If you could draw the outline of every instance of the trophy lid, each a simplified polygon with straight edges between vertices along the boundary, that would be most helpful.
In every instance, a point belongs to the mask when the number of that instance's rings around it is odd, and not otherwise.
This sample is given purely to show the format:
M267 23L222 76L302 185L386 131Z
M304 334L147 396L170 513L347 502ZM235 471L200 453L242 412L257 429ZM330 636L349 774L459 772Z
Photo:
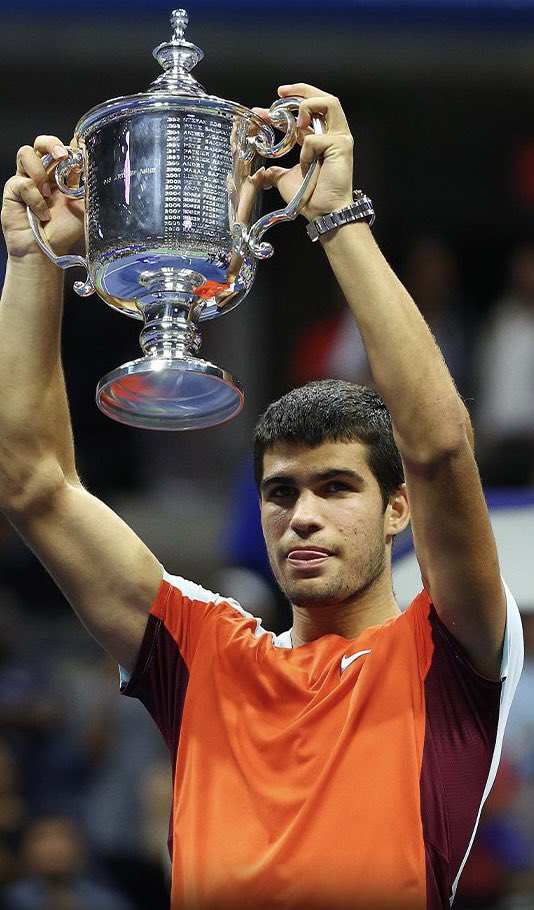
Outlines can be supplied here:
M161 43L153 51L153 55L163 68L164 72L157 77L148 89L148 93L157 92L169 92L188 95L206 95L205 89L191 74L191 70L205 57L202 50L184 38L189 19L185 9L177 9L171 13L171 24L173 28L173 35L170 41Z
M254 123L269 145L274 144L273 130L253 111L238 103L207 94L203 87L190 72L205 55L201 49L183 37L188 23L188 14L183 8L172 11L171 20L173 34L170 40L162 43L154 49L153 54L164 70L144 92L111 99L92 108L83 115L76 125L75 136L83 141L106 124L134 114L143 114L153 110L201 110L218 116L243 118Z

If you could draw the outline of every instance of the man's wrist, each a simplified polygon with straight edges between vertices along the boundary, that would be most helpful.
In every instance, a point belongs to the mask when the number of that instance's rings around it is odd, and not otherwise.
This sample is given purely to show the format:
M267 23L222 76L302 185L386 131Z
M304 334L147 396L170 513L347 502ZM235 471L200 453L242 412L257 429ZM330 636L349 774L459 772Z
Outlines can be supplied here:
M307 227L307 232L311 240L315 241L332 231L347 224L364 221L372 225L375 219L375 213L371 199L360 190L354 190L353 201L349 204L333 211L319 216L310 222Z
M31 279L36 278L40 279L62 281L63 277L62 270L48 257L38 248L35 250L29 251L22 255L8 254L7 261L7 268L11 274L16 274L19 279Z

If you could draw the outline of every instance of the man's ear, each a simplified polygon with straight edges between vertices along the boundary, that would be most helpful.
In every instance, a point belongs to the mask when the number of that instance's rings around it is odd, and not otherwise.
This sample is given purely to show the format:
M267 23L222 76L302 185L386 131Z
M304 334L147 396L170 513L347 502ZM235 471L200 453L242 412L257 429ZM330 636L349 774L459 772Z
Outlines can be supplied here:
M402 483L399 487L390 497L389 501L385 514L385 531L387 536L395 536L404 530L408 526L410 519L410 509L407 495L406 484Z

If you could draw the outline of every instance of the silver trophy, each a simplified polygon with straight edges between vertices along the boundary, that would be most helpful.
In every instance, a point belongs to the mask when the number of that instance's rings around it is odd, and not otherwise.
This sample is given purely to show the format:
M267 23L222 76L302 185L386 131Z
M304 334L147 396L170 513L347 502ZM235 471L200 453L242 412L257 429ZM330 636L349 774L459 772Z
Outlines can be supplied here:
M300 98L277 100L269 110L270 124L243 105L207 94L190 72L203 56L202 50L183 38L189 17L183 9L172 12L173 37L152 52L164 70L146 92L110 100L91 109L78 123L68 157L58 163L48 154L42 161L47 170L55 166L55 180L64 194L85 200L86 256L55 256L33 214L27 213L39 247L60 267L85 266L88 278L73 285L81 297L96 293L113 309L145 322L139 337L144 356L120 366L100 379L95 396L100 409L111 418L136 427L175 430L202 428L227 421L240 412L244 398L238 381L225 370L196 356L200 343L199 322L228 313L242 301L252 286L258 260L272 255L273 248L261 238L272 225L295 218L317 166L312 163L297 194L286 207L261 217L261 175L255 176L269 158L280 157L293 147L297 138L295 115ZM323 132L323 121L317 116L311 125L316 132ZM272 124L285 132L278 142Z

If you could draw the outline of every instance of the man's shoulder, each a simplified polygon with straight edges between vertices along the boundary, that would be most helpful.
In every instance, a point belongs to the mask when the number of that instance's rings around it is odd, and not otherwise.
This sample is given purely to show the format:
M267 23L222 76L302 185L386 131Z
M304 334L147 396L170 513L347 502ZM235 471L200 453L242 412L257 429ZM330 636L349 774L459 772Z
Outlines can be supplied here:
M273 638L275 636L263 627L261 618L248 611L235 598L211 590L198 583L164 571L161 588L150 612L157 618L162 620L168 631L182 629L182 634L186 626L189 631L195 629L198 635L202 629L204 637L210 625L219 634L224 634L224 629L231 625L234 631L237 624L257 637L267 634Z
M413 634L413 630L417 628L422 629L430 628L430 618L433 611L433 607L431 599L427 591L423 588L411 601L407 607L401 608L399 613L370 628L378 634L389 635L394 637L406 634Z

